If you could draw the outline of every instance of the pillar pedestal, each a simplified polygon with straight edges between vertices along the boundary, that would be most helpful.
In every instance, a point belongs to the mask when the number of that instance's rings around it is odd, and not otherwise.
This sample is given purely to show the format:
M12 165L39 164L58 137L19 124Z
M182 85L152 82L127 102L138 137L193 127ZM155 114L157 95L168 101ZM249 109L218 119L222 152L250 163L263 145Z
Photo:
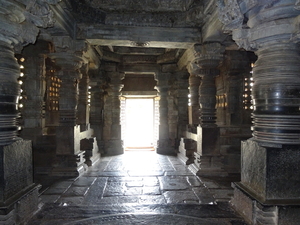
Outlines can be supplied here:
M300 155L300 150L299 146L286 145L273 147L264 147L258 142L250 139L242 142L242 161L241 182L233 183L234 192L234 196L231 203L235 210L245 218L250 224L297 224L300 220L300 191L299 187L300 179L299 161Z
M85 163L84 154L85 152L80 150L80 126L65 126L57 127L56 136L56 156L51 175L54 176L58 176L71 177L78 176L84 172Z
M220 127L205 127L197 126L197 138L198 136L197 145L197 152L194 153L195 160L194 161L194 165L192 169L198 176L205 177L221 177L228 176L228 173L224 170L223 165L223 157L220 153L220 145L219 141L220 137Z
M0 224L23 224L38 210L39 198L39 194L38 192L41 186L33 183L32 153L31 142L20 139L12 144L0 147L0 171L2 171L0 175Z

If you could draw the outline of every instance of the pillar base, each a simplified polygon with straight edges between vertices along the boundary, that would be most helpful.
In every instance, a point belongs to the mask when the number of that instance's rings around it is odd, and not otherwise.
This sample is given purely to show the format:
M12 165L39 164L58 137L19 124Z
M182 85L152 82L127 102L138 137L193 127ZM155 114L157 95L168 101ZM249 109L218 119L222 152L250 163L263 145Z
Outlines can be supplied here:
M52 168L51 176L60 177L76 177L82 174L85 170L86 165L83 163L85 162L84 155L85 151L81 151L76 154L72 155L58 155L56 156L56 160L53 170Z
M106 154L104 155L110 156L124 154L123 141L121 140L107 140L109 141L105 141L105 150Z
M38 209L39 199L39 194L38 192L41 186L33 183L32 154L31 141L19 139L17 141L9 145L0 147L0 220L0 224L25 224Z
M85 151L85 163L87 166L91 166L100 159L100 155L97 143L96 137L92 138L87 139L87 138L81 140L80 143L80 149Z
M181 138L180 144L179 147L179 152L178 157L184 164L188 165L193 163L194 161L194 153L197 149L197 144L194 140L186 138Z
M158 141L158 145L156 150L157 154L165 155L169 155L176 156L177 154L177 153L174 147L171 146L171 140L167 139L161 139Z
M288 203L287 200L292 201L296 199L300 199L300 191L299 187L300 179L299 161L300 155L300 147L296 145L294 146L282 146L281 148L269 147L263 147L263 143L256 142L252 138L242 142L241 173L241 184L253 193L253 196L259 201L265 204L276 204L279 202L284 203Z
M263 204L260 202L252 195L254 193L249 193L241 183L232 183L232 187L234 188L234 196L230 202L235 211L241 215L245 220L249 224L253 224L262 225L266 224L275 225L294 225L299 224L300 218L300 200L294 201L293 204L287 200L285 204Z
M224 164L221 163L222 159L222 156L202 156L198 153L195 152L194 155L195 155L195 159L193 164L194 165L189 167L193 172L195 174L200 177L225 177L230 175L222 168L222 166Z

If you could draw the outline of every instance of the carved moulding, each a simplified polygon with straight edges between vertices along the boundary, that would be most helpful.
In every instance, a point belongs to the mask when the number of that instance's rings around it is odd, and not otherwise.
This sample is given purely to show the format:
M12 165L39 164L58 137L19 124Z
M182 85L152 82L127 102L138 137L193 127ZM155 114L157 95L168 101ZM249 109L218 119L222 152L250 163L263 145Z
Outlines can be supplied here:
M241 28L244 20L244 15L243 15L237 2L237 0L218 0L217 3L218 11L218 15L219 19L224 25L223 29L225 32L229 32L234 29Z
M30 43L34 43L39 32L39 26L44 28L53 26L55 22L53 17L53 13L50 9L49 4L56 4L62 0L48 0L24 1L14 1L10 0L8 1L1 1L0 5L1 9L0 16L0 39L14 46L16 50L20 51L22 47Z

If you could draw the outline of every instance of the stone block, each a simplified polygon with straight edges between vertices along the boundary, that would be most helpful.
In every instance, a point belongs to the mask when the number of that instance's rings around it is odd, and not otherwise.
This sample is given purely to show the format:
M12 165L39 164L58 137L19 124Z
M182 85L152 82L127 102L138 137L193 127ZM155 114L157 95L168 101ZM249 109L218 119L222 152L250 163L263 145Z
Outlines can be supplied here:
M241 182L247 189L251 190L256 198L262 202L287 202L292 201L295 199L299 199L300 195L299 182L300 184L300 172L299 168L300 148L297 146L284 146L281 148L263 147L257 142L250 138L249 140L242 142Z
M38 210L39 198L38 190L40 189L40 185L35 185L33 181L32 154L31 141L20 139L9 145L0 147L0 182L0 202L1 206L0 211L0 224L23 224Z
M28 186L32 185L33 181L32 155L31 141L21 139L10 145L4 146L0 148L0 182L1 180L0 189L0 201L5 202L9 200L9 198L21 191Z
M197 152L201 155L211 155L218 154L220 153L219 146L220 129L217 127L204 127L198 126L197 129L198 138L197 143L198 143Z

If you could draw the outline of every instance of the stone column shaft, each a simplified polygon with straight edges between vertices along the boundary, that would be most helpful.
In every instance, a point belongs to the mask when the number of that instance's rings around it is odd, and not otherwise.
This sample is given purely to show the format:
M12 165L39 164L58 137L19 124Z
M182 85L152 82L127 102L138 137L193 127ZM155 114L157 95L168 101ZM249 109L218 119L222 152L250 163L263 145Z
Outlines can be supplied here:
M109 72L108 75L111 79L109 84L108 95L105 102L110 104L106 104L105 115L104 137L105 141L105 151L107 155L114 155L123 154L123 142L121 139L121 130L120 111L121 113L120 104L121 106L120 97L120 92L123 88L122 79L124 79L124 73L114 72Z
M215 126L216 120L216 93L215 76L217 76L218 72L219 71L212 69L214 70L207 70L203 71L202 69L200 76L202 77L201 83L199 89L200 114L200 123L202 127L210 127Z
M176 148L172 147L172 142L169 135L169 129L168 110L169 78L169 74L168 74L161 73L156 75L157 85L155 88L158 90L158 94L160 98L159 101L159 138L157 146L157 153L159 154L174 155L175 153L175 149Z
M59 52L57 53L52 53L49 55L55 62L58 67L57 76L61 81L61 85L59 91L59 125L56 130L56 160L52 174L55 176L77 176L84 170L84 152L80 150L80 126L77 125L77 120L78 90L78 81L81 77L80 69L82 65L83 61L80 57L68 52Z
M0 58L0 80L1 78L0 87L0 128L0 145L5 145L14 142L17 136L17 132L18 128L16 122L18 115L18 107L17 105L20 92L20 86L17 80L20 74L19 66L14 56L14 52L12 46L0 40L0 47L1 51Z
M190 101L191 99L190 104L189 109L190 107L189 120L189 124L199 125L200 110L199 99L199 88L201 81L201 77L200 77L193 73L192 72L189 78L189 87Z
M253 119L254 124L253 129L253 135L256 140L269 143L288 144L300 144L299 134L300 132L300 114L299 110L300 100L300 77L299 79L300 67L299 63L300 57L300 49L298 45L293 43L279 43L266 46L256 51L258 59L255 63L253 70L253 77L254 81L253 90L253 102L254 104Z
M78 124L82 126L81 129L81 130L85 130L87 125L88 123L89 125L89 111L88 100L89 80L88 73L86 67L84 67L84 69L82 71L82 77L79 81L79 88L78 107L78 116L77 114L78 120Z

